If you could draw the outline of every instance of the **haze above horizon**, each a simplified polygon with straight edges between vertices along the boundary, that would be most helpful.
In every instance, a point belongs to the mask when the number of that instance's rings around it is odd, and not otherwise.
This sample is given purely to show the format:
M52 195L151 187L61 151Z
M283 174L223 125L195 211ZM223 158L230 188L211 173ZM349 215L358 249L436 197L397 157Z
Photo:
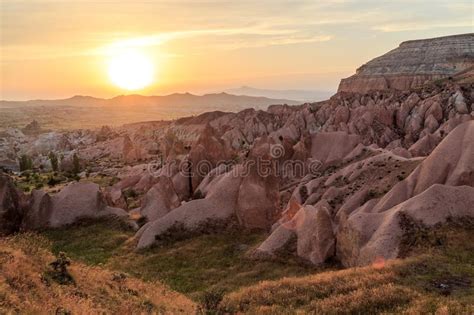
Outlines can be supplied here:
M0 99L16 100L65 98L80 94L98 97L111 97L122 94L162 95L183 92L201 94L226 90L244 85L267 89L294 89L335 91L340 79L353 73L358 66L396 47L401 41L472 32L473 1L296 1L227 1L125 1L107 0L99 1L1 0L1 28ZM153 80L148 80L145 87L136 84L147 71L147 64L137 73L138 77L121 87L114 85L107 70L109 62L129 49L138 51L145 56L142 60L130 60L142 65L144 60L153 64ZM119 67L120 78L128 80L130 72L123 73ZM141 88L132 92L124 90L124 86Z

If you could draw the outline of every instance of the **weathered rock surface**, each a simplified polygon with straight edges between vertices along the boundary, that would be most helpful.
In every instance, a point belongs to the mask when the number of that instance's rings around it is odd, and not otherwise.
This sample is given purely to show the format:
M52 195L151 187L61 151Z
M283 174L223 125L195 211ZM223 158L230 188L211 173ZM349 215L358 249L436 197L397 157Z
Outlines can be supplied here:
M473 198L474 174L474 122L469 122L460 126L450 133L426 159L404 180L397 184L383 197L379 200L372 200L351 213L346 220L342 216L337 237L337 254L344 265L348 266L369 264L377 257L389 259L396 257L401 235L401 227L397 225L399 218L394 216L403 213L430 226L443 221L448 217L474 216Z
M354 75L341 81L338 91L365 93L372 90L383 90L390 89L405 90L418 87L432 80L453 76L474 66L474 34L465 34L428 39L408 41L401 43L399 47L379 57L372 60L360 67ZM466 108L460 105L463 110Z
M334 256L335 244L335 239L332 224L331 216L329 211L330 207L325 200L314 206L304 206L300 208L291 220L277 227L273 232L256 250L254 254L256 257L263 256L268 256L272 257L285 250L292 246L291 242L296 239L296 252L299 257L308 261L315 265L324 263L330 257Z
M163 176L158 179L158 181L146 194L143 201L143 205L139 211L142 216L146 217L149 222L153 221L165 215L173 209L178 207L181 203L179 198L174 189L172 181L167 177Z
M359 136L355 135L350 135L345 132L322 132L320 133L316 133L312 136L311 143L311 156L324 164L328 165L341 162L343 158L349 154L361 141Z
M84 183L80 182L71 184L62 189L59 193L52 195L47 194L43 191L33 191L30 206L25 216L23 223L23 228L28 229L36 229L50 227L58 227L71 224L82 218L97 218L110 215L122 217L127 217L128 215L125 211L119 208L113 208L106 205L105 199L98 185L93 183Z
M231 220L236 210L238 193L242 178L231 171L220 176L215 180L205 198L189 201L171 211L154 221L147 223L137 232L136 236L138 240L138 248L144 248L152 245L169 231L173 229L178 233L184 233L195 232L204 229L211 229L215 226L225 225Z
M269 229L279 216L279 182L277 177L260 164L267 162L271 163L272 158L271 153L272 147L276 143L271 139L263 137L256 142L251 152L248 166L239 189L236 213L237 218L242 226L249 228Z
M367 265L381 259L393 259L398 258L401 241L404 234L417 231L404 231L403 226L404 220L410 220L427 227L431 227L436 224L445 222L449 218L474 217L474 188L467 186L452 186L435 184L423 192L383 212L369 211L364 207L352 214L347 222L343 224L337 238L337 253L344 266L348 267L353 266Z
M463 185L474 186L474 120L463 124L458 127L446 137L426 159L404 180L392 188L378 203L373 211L381 212L422 192L435 184L441 184L453 186L458 186Z

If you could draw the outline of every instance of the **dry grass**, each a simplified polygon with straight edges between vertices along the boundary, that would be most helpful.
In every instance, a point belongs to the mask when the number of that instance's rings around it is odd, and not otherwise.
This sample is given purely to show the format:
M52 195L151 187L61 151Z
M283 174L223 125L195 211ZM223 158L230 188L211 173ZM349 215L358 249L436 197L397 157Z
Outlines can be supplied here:
M382 313L413 314L472 314L474 310L474 299L472 295L458 296L444 296L428 290L421 290L415 285L406 284L402 282L400 271L412 268L416 260L394 261L379 269L373 267L353 268L346 270L324 273L298 278L288 278L277 281L266 281L254 286L242 289L226 296L220 305L219 312L226 313L265 314L378 314Z
M172 291L162 284L157 282L144 282L135 278L103 269L99 267L91 267L74 261L69 269L75 281L75 285L61 285L52 281L45 276L54 257L46 248L48 240L35 234L21 234L13 237L0 240L0 313L14 313L49 314L56 313L91 314L95 313L140 314L150 313L159 314L189 314L195 312L195 304L182 295Z
M225 296L219 307L219 311L225 313L270 314L302 314L306 313L323 314L378 314L382 313L413 314L474 314L474 245L471 241L474 230L472 222L460 224L453 222L435 229L423 236L424 242L419 242L417 246L412 248L412 255L416 255L404 260L394 260L367 267L325 272L309 276L287 278L275 281L267 281L236 291Z
M327 313L332 311L336 313L342 310L358 313L366 311L367 307L380 304L381 300L390 301L394 303L403 302L408 298L415 296L413 292L391 285L396 277L395 273L389 268L378 269L368 268L355 268L339 271L328 272L300 278L288 278L277 281L266 281L252 287L247 288L228 295L224 300L221 306L223 310L230 312L271 313L287 312L291 310L296 311ZM362 296L370 296L364 303L360 303ZM403 296L397 296L400 292Z
M307 314L474 314L474 243L470 241L474 232L474 221L462 220L429 231L414 229L406 240L410 244L406 259L378 263L373 266L343 270L309 269L290 262L257 262L246 259L244 253L262 240L261 234L204 235L167 244L137 253L129 241L134 234L119 224L108 222L87 222L62 229L46 231L41 234L20 234L12 238L0 240L0 312L9 311L36 313L44 309L51 313L59 308L78 313L92 313L102 311L109 313L178 313L193 313L195 305L183 296L172 292L157 281L161 282L197 301L207 301L201 306L214 314ZM73 260L71 271L77 286L62 286L50 281L45 283L43 276L53 258L50 251L57 253L64 250ZM126 272L130 277L112 280L121 272Z

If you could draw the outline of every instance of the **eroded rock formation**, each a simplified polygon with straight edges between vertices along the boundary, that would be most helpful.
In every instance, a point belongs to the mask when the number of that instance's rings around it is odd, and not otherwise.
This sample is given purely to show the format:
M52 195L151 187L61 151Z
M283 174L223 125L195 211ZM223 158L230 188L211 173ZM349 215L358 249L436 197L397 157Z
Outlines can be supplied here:
M372 90L384 90L389 89L406 90L419 87L431 81L456 75L474 67L474 34L465 34L428 39L407 41L402 43L395 49L381 56L370 61L357 69L356 74L341 81L338 91L343 92L352 92L365 93Z

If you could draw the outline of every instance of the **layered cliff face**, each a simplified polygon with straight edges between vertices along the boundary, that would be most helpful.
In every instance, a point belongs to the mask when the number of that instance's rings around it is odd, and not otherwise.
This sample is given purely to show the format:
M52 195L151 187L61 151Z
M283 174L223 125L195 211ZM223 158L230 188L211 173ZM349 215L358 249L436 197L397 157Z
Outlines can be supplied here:
M361 66L353 76L341 80L338 91L365 93L372 90L384 90L389 89L404 90L419 87L430 81L450 77L462 72L468 71L474 67L474 34L463 34L429 39L408 41L401 43L399 47Z

